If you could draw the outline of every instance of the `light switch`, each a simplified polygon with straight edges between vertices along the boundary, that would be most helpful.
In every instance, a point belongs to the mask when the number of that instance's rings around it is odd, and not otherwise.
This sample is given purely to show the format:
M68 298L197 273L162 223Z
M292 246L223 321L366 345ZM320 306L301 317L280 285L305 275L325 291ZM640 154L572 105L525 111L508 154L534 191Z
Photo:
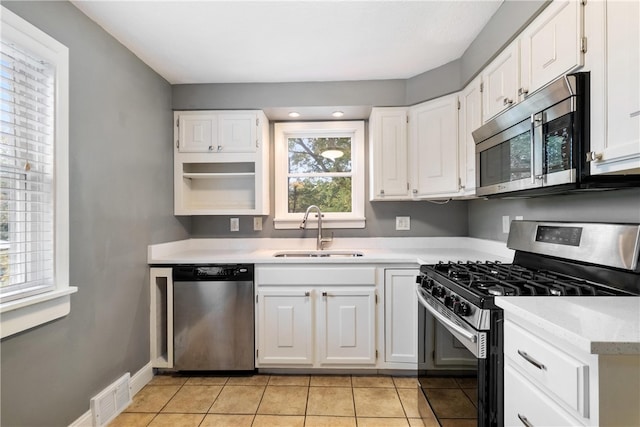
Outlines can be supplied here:
M262 217L254 217L253 220L253 230L256 231L261 231L262 229Z
M402 231L410 230L410 218L409 216L405 216L401 217L400 216L396 217L396 230L404 230Z
M235 232L239 231L239 218L230 218L230 231Z

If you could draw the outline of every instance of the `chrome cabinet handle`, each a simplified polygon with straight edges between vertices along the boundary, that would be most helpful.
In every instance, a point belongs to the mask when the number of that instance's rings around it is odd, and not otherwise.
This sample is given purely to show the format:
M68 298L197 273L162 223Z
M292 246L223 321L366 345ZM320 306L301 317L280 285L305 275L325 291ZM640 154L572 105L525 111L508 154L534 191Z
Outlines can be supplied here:
M224 146L218 145L217 147L217 151L222 151L223 147Z
M586 161L587 163L592 162L596 162L602 160L603 156L603 154L601 153L597 153L593 151L591 151L586 153Z
M528 95L529 91L527 89L523 88L519 88L518 93L518 95L522 96L523 94L526 97Z
M323 291L322 294L323 297L327 297L328 295L329 294L325 291Z
M309 297L310 296L310 292L308 291L307 290L304 294L305 297Z
M213 146L209 146L208 149L209 151L213 151Z
M514 101L505 97L503 100L503 104L504 106L508 105L512 105L514 102Z
M530 423L526 417L520 414L517 414L518 417L524 426L529 427L534 427L533 424Z
M546 370L546 369L545 365L537 361L530 356L525 352L521 350L517 350L518 354L528 362L537 368L541 370Z

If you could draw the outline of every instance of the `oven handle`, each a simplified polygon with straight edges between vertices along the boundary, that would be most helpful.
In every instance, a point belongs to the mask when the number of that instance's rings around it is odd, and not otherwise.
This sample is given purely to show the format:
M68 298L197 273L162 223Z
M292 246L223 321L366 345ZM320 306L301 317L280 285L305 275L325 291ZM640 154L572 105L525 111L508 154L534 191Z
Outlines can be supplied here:
M422 289L417 285L416 291L418 298L421 304L435 317L442 323L449 328L453 329L453 330L461 335L465 338L473 343L477 343L477 336L474 334L469 332L458 325L454 323L445 316L440 313L434 308L430 305L422 295Z

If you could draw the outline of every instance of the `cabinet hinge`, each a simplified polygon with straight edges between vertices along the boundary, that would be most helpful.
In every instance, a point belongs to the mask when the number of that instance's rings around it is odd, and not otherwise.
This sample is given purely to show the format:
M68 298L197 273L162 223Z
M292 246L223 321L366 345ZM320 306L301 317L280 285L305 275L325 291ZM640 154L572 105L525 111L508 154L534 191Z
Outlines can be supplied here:
M378 357L378 350L375 350L375 358L377 361Z
M582 0L581 3L583 6L586 6L587 2L587 0Z
M406 188L407 186L407 192L410 188L410 185L407 181Z
M180 118L176 119L176 127L179 127L179 119Z
M379 295L375 294L375 304L378 304L378 296Z
M256 298L256 303L258 303L258 295L256 295L255 300Z
M586 53L587 51L587 37L582 37L581 40L580 45L580 49L582 53Z
M482 93L484 89L484 85L482 81L480 84L480 92Z
M260 119L256 118L256 126L259 126L259 120Z
M406 123L409 123L409 116L406 116Z
M179 140L176 140L176 148L180 149L179 148Z
M259 355L259 349L256 349L256 356L258 359Z
M457 102L457 109L460 110L461 108L461 103L459 99Z

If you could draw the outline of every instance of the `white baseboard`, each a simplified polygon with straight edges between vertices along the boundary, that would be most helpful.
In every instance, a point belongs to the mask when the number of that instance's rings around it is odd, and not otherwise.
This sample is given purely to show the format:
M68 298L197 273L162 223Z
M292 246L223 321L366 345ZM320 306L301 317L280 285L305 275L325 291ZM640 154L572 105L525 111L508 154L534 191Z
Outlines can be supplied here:
M143 367L131 377L130 384L132 397L136 395L144 386L150 382L154 375L153 370L152 363L150 362ZM72 423L68 427L93 427L92 416L91 410L88 410Z

